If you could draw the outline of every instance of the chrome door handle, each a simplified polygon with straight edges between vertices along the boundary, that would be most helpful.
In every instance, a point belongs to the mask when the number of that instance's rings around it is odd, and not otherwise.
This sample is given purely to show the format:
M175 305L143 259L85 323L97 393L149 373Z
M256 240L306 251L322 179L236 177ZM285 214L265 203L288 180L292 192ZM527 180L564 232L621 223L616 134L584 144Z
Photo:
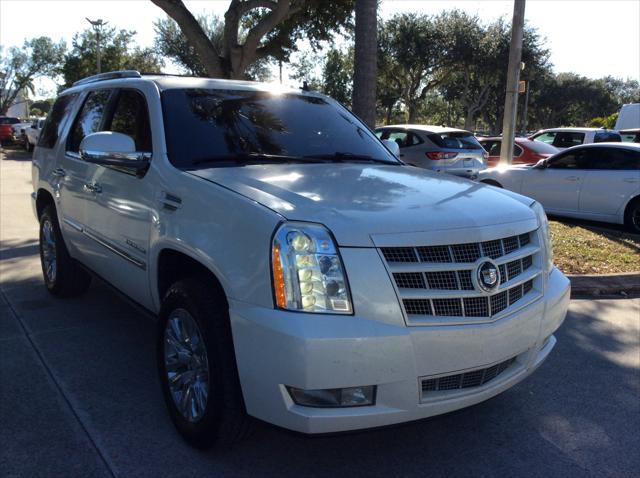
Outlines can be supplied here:
M62 168L59 167L59 168L54 169L52 172L53 175L57 177L65 177L66 175L66 171Z
M624 178L623 181L629 183L633 183L640 182L640 179L638 178Z
M102 187L97 183L85 183L82 188L86 191L98 194L102 192Z
M576 176L570 176L565 178L566 181L570 181L572 182L579 181L580 178Z

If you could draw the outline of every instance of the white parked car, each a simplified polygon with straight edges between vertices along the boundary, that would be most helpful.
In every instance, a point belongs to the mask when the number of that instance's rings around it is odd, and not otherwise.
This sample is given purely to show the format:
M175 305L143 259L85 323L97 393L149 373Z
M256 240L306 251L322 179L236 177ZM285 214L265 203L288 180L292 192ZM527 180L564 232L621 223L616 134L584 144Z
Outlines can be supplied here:
M25 149L28 151L32 151L35 146L38 142L39 137L46 119L47 118L38 118L29 125L24 131L25 135L24 142L25 140Z
M157 368L171 419L188 442L199 447L240 439L252 416L289 429L314 434L375 427L424 418L472 405L501 393L531 374L548 356L557 341L553 334L565 318L570 292L569 281L553 266L546 217L541 206L529 198L458 178L402 165L367 127L337 102L320 94L248 82L142 75L129 71L104 74L82 80L57 98L42 133L33 160L33 206L40 224L40 251L45 286L55 295L72 297L87 290L93 272L158 317Z
M380 127L375 130L377 136L383 140L396 142L400 150L400 158L408 164L441 173L447 173L475 179L481 170L486 169L488 154L470 131L438 126L405 124L407 125L392 125Z
M632 143L601 143L574 147L557 154L534 165L526 165L491 169L480 174L480 181L507 189L530 197L541 203L548 214L615 223L624 224L633 232L640 233L640 145Z
M608 142L621 142L621 136L617 131L598 128L579 128L567 127L565 128L554 128L541 130L532 135L529 139L549 144L561 150L571 147L586 144Z

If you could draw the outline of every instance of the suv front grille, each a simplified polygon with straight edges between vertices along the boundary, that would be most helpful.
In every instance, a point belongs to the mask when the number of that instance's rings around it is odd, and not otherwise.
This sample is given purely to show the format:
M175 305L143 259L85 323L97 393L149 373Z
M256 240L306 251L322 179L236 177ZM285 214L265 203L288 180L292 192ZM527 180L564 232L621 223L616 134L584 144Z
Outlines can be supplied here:
M381 252L392 276L406 316L408 325L428 325L434 323L446 323L448 318L469 318L473 321L492 319L509 311L510 307L524 305L540 296L541 284L536 284L539 280L541 260L536 259L540 252L536 231L483 242L458 244L408 247L382 247ZM500 284L491 294L476 288L473 276L477 274L476 267L482 258L492 259L499 268Z
M479 387L494 379L513 365L516 361L516 356L490 367L477 370L434 378L423 378L421 381L421 390L423 398L430 393L434 392L456 390Z

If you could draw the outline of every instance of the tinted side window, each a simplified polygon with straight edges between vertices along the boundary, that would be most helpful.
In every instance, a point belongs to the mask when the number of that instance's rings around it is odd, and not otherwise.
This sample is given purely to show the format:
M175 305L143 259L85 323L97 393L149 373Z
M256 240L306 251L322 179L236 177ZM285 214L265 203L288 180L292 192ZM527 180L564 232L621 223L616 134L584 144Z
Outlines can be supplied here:
M597 132L595 135L594 139L594 143L607 142L621 142L621 138L619 134L614 132Z
M581 151L576 151L565 154L557 158L550 162L548 167L551 169L587 169L588 165L587 155L584 150L579 150Z
M136 146L136 151L141 151L150 152L152 148L151 143L151 135L148 112L146 102L144 97L140 92L133 90L122 90L119 94L112 118L109 125L104 129L111 131L122 133L127 135L133 138Z
M640 151L632 151L616 148L594 148L590 153L590 169L605 170L640 170Z
M561 148L567 148L583 144L584 140L584 133L572 132L558 132L553 142L553 146Z
M513 156L518 157L522 155L523 153L523 152L522 148L517 145L514 144Z
M77 95L78 94L67 94L69 95L60 96L54 104L47 118L38 142L38 147L49 148L53 148L54 147L70 113Z
M554 141L556 134L555 132L546 132L548 133L543 133L533 137L533 140L545 143L550 144L554 143Z
M80 144L83 138L89 134L97 132L102 130L102 119L111 94L111 90L100 90L92 92L88 95L71 131L67 146L67 151L78 152Z

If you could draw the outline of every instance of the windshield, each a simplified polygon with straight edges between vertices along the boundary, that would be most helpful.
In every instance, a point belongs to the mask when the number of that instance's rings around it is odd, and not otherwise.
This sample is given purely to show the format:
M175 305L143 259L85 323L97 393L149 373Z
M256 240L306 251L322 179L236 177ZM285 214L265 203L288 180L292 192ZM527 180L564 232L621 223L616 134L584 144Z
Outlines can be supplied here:
M473 134L469 132L448 132L436 134L436 133L429 134L428 138L441 148L465 150L463 149L479 150L483 149L482 147Z
M323 98L292 93L278 94L258 91L203 89L171 89L162 92L162 103L169 160L178 168L210 167L241 162L259 162L263 163L289 161L309 162L320 161L382 161L397 165L401 164L360 121L346 110Z
M526 146L527 148L535 153L542 154L554 154L560 151L557 148L549 144L538 141L527 141L523 143L523 146Z

